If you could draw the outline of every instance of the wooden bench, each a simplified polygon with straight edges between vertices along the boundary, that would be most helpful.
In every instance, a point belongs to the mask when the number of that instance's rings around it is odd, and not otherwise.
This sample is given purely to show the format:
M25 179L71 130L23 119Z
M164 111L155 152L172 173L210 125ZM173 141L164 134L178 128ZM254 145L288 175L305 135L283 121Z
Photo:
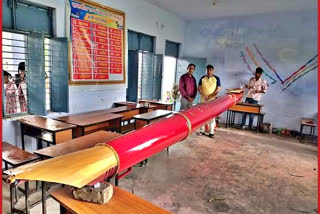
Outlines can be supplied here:
M101 213L110 214L114 213L121 214L144 214L168 214L171 213L139 197L117 187L113 185L114 191L113 196L109 202L105 204L99 204L82 201L74 199L72 195L72 191L70 187L67 187L55 190L50 193L53 198L60 203L61 208L60 211L61 214L71 213L78 214L92 214Z
M5 164L5 170L9 170L9 165L13 168L35 161L39 159L39 157L35 155L21 149L17 147L6 142L2 142L2 160ZM23 212L14 208L15 201L14 200L14 196L15 194L15 199L17 202L17 191L16 186L19 184L10 184L10 205L11 213L19 213ZM25 213L29 213L29 208L36 205L36 203L35 203L30 206L28 201L29 195L29 182L25 180L24 185L25 183L25 188L22 192L24 193L25 197Z
M108 113L104 110L98 114L87 116L84 113L80 115L79 114L56 118L56 120L64 121L64 122L78 126L76 127L74 131L73 136L74 138L82 136L101 130L114 130L118 132L121 132L121 120L123 116L123 115L116 114L112 113Z
M315 121L313 119L303 118L301 121L300 130L299 141L300 143L303 139L303 136L308 136L314 137L315 135L315 128L317 127ZM303 134L303 129L305 126L308 127L310 127L310 133L307 135L308 134Z
M33 116L28 116L21 119L19 121L21 124L21 133L22 149L25 150L24 136L26 135L37 139L37 149L42 149L42 141L47 142L48 146L51 144L56 144L72 139L72 129L77 126L51 119L35 115L31 115Z

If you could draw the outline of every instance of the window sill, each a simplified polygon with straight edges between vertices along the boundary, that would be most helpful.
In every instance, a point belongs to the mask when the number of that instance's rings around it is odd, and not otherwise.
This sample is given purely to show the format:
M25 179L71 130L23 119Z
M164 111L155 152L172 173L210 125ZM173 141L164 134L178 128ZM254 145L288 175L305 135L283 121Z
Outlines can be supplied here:
M9 115L11 116L6 115L8 116L3 116L3 120L11 120L13 121L18 120L30 115L29 113L17 113L19 114Z

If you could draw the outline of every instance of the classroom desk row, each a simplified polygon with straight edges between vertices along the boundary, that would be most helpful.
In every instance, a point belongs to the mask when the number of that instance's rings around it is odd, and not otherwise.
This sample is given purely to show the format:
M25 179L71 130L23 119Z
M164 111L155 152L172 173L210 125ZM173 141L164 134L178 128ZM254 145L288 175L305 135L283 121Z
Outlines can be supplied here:
M128 101L122 102L117 102L113 104L117 107L120 106L133 106L138 105L147 106L151 106L156 109L163 110L168 110L172 111L173 109L173 103L169 102L158 101L143 99L141 100L139 100L138 103Z
M115 131L121 133L125 131L125 127L120 124L125 121L129 121L136 115L152 111L155 107L151 106L147 107L140 105L134 105L130 106L124 106L108 109L89 112L60 117L52 119L39 116L29 116L19 120L21 127L22 149L25 150L25 145L24 136L30 136L37 139L37 148L42 149L42 141L47 142L47 145L53 144L54 145L75 138L95 132L99 130L104 130Z

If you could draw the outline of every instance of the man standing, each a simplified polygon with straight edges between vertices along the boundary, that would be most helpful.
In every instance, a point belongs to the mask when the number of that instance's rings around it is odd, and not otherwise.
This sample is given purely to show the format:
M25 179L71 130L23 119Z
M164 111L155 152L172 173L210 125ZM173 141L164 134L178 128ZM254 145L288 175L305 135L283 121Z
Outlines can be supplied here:
M213 100L217 97L216 96L221 89L221 87L220 78L214 75L213 76L214 71L214 67L211 65L207 65L206 70L206 75L201 78L199 82L198 90L201 95L200 99L200 103L205 103ZM214 137L215 119L216 118L212 118L212 122L211 120L208 125L209 125L210 132L209 133L209 137L212 138ZM201 127L200 132L197 133L197 135L201 135L205 134L205 125Z
M179 84L179 89L182 97L181 98L181 103L180 110L186 109L190 108L193 104L193 102L197 94L197 89L196 80L194 76L193 75L196 66L193 64L189 64L187 68L187 73L186 73L180 77Z
M268 86L266 81L261 77L263 72L263 70L260 66L256 68L255 77L250 78L249 83L250 84L244 86L249 89L248 93L245 100L245 103L256 104L258 104L259 101L262 95L262 94L266 93L267 89ZM247 113L243 113L242 121L241 125L243 130L244 128L245 130L245 125L246 121ZM252 129L253 120L254 118L254 114L249 114L249 129Z

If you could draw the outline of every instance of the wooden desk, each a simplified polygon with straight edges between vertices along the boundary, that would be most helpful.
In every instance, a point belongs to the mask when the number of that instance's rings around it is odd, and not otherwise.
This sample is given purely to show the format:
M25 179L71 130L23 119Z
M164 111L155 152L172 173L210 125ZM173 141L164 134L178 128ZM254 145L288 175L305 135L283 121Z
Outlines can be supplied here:
M47 118L39 116L28 116L18 121L21 123L21 131L22 149L25 150L24 136L27 135L36 138L38 143L37 147L40 149L42 148L42 140L48 143L57 144L72 139L72 129L77 126L66 123Z
M17 147L6 142L2 142L2 160L5 164L5 170L9 169L8 165L9 165L14 168L31 162L35 161L39 159L39 157L35 155L21 149ZM20 210L16 209L14 205L16 204L15 201L17 202L17 194L16 192L18 188L20 191L20 187L17 187L18 184L10 184L10 207L11 213L25 213ZM33 207L31 206L33 205L29 206L29 203L28 198L30 193L29 190L29 182L27 181L23 183L25 183L25 188L23 192L25 196L25 207L26 213L29 213L29 208ZM7 174L7 172L3 172L3 174ZM5 181L4 176L3 179ZM13 196L15 195L16 197Z
M265 113L262 113L262 109L263 105L259 104L240 103L237 104L231 107L227 110L227 114L226 125L225 124L226 129L229 125L233 126L235 125L234 120L235 122L235 117L236 113L241 113L241 114L245 113L254 114L258 116L256 128L257 133L259 130L260 125L263 123Z
M160 119L173 113L172 111L164 110L156 110L151 112L137 115L133 117L136 121L135 126L136 129L139 129L146 125L156 121Z
M229 108L230 111L235 111L249 113L255 113L257 114L262 112L262 109L263 105L259 104L240 103L237 104Z
M127 101L123 101L125 102L115 102L114 105L115 107L124 106L134 106L138 104L135 102Z
M12 166L13 167L17 167L36 160L40 158L33 154L32 154L17 147L6 142L2 142L2 160L5 164L5 168L7 171L8 167L8 164Z
M160 101L146 100L139 100L139 103L142 104L146 103L146 102L151 104L152 105L156 106L156 109L168 110L172 111L173 109L173 103Z
M81 137L70 140L60 144L35 151L34 153L39 156L43 159L58 157L59 156L69 154L78 151L93 147L94 146L99 143L103 143L115 138L116 138L122 135L122 134L112 132L104 131L98 131Z
M118 108L114 108L99 110L93 111L80 113L67 116L55 118L57 120L62 121L77 120L83 119L95 116L100 115L111 113L116 113L126 111L130 111L131 109L132 108L122 107L116 107Z
M62 120L66 122L77 126L78 127L74 129L74 137L78 137L89 134L95 132L99 130L114 130L120 132L121 132L121 119L124 115L109 113L103 113L101 114L89 116L83 116L86 114L80 115L71 115L66 117L58 118L56 119L58 120Z
M65 213L84 214L95 214L99 213L104 214L166 214L171 213L141 198L119 188L113 185L114 192L111 200L107 203L102 205L83 201L77 200L73 198L71 188L67 187L55 190L50 193L52 197L60 203L61 209L61 214Z
M309 136L313 138L314 138L315 134L316 123L315 122L313 119L303 118L302 120L301 118L300 133L299 138L299 142L302 142L303 141L303 137L305 136ZM303 129L305 126L308 127L310 127L310 132L309 134L305 134L303 133ZM313 142L313 139L312 140Z
M130 106L135 107L139 109L139 114L141 114L145 113L150 112L156 109L156 106L154 105L145 106L142 104L138 104L134 102L124 101L126 102L117 102L113 104L117 107L124 106Z

